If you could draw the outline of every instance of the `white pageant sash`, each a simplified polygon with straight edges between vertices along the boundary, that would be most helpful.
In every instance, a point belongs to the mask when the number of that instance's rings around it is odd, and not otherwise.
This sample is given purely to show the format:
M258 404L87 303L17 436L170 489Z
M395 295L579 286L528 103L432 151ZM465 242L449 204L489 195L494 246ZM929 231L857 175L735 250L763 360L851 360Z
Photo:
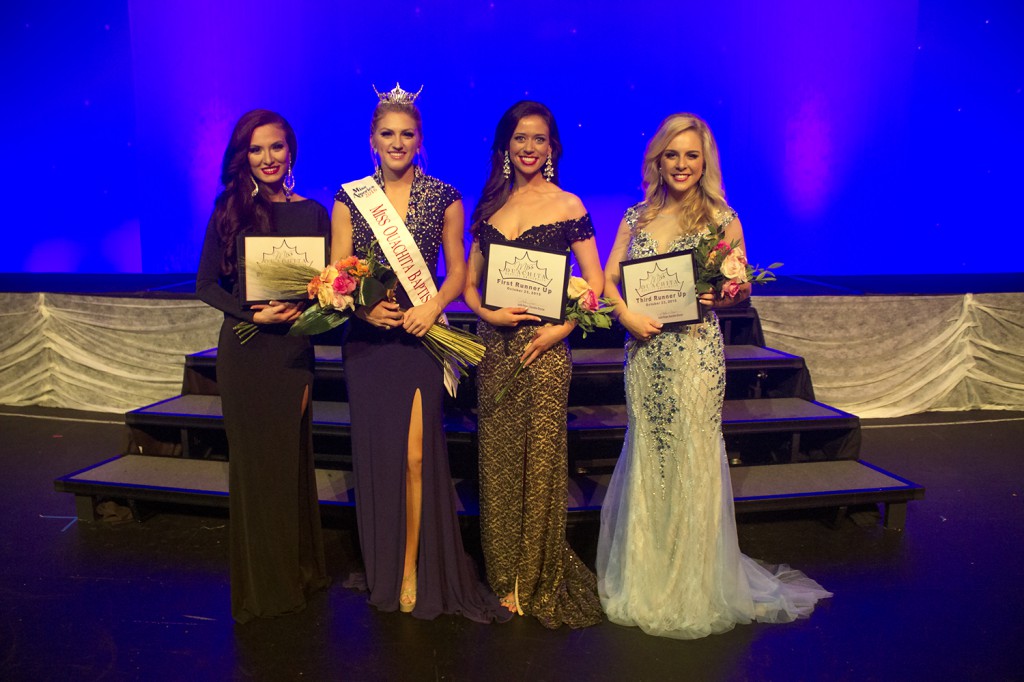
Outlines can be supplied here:
M371 175L362 179L343 184L342 188L350 198L373 232L389 264L414 305L425 302L438 293L429 269L413 237L387 196ZM443 364L445 385L451 397L455 397L460 376L448 360ZM443 311L439 318L442 323L447 324L447 319Z

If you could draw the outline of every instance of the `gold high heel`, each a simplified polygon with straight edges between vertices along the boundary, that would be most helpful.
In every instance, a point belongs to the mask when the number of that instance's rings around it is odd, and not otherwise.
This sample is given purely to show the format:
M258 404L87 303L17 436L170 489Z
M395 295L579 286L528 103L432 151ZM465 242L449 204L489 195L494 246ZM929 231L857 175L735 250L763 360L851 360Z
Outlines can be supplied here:
M417 595L417 574L415 569L412 574L403 578L400 596L400 612L405 613L409 613L413 611L415 607Z

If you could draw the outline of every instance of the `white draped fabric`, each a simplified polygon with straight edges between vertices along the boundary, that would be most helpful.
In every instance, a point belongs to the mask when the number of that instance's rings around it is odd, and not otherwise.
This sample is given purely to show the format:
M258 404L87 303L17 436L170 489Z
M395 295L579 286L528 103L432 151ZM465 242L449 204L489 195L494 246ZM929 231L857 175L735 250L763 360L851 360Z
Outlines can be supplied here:
M177 395L181 390L184 356L216 345L222 314L197 300L116 297L39 293L0 293L0 404L19 406L34 405L119 413Z
M984 409L1024 409L1024 292L938 296L804 297L757 297L753 303L759 313L767 345L806 358L817 400L866 418L894 417L926 411Z
M1024 293L944 296L800 297L757 296L754 301L762 322L767 345L806 358L818 400L866 418L891 417L933 410L1024 409ZM196 300L45 294L0 293L0 404L23 406L36 405L118 413L179 394L185 355L215 346L222 314Z

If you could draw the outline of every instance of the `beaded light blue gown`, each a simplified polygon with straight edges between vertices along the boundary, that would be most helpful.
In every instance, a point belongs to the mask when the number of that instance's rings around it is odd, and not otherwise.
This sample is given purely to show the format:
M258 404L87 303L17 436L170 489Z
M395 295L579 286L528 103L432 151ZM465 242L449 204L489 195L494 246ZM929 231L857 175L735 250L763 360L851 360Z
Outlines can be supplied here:
M817 600L832 595L804 574L782 565L772 572L739 552L729 471L721 428L725 383L723 338L714 312L699 325L668 325L648 342L627 339L625 371L628 428L623 450L617 462L602 509L597 564L600 600L610 621L621 625L636 626L650 634L691 640L731 629L736 623L789 621L810 615ZM657 255L659 245L642 230L629 243L629 259ZM693 249L699 236L691 235L675 240L665 251ZM626 212L626 222L635 227L641 206L634 206ZM723 227L736 216L730 212L718 216Z

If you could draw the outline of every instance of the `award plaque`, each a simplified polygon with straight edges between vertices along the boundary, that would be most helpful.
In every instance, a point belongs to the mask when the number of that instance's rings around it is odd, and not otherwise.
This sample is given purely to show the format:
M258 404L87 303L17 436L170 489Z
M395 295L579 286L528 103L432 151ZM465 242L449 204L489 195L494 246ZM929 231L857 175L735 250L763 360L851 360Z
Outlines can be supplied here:
M510 243L494 242L489 245L482 285L483 305L491 310L507 307L525 307L529 313L537 316L546 322L563 323L567 298L567 283L570 270L569 252L519 246Z
M322 235L249 235L239 235L237 245L238 261L239 293L242 303L246 305L266 303L270 300L305 300L307 294L286 296L269 288L261 281L259 264L269 262L286 262L300 264L320 272L327 264L327 238Z
M698 323L702 321L701 307L695 292L696 267L691 250L683 251L621 262L621 289L627 307L632 311L647 315L662 323Z

